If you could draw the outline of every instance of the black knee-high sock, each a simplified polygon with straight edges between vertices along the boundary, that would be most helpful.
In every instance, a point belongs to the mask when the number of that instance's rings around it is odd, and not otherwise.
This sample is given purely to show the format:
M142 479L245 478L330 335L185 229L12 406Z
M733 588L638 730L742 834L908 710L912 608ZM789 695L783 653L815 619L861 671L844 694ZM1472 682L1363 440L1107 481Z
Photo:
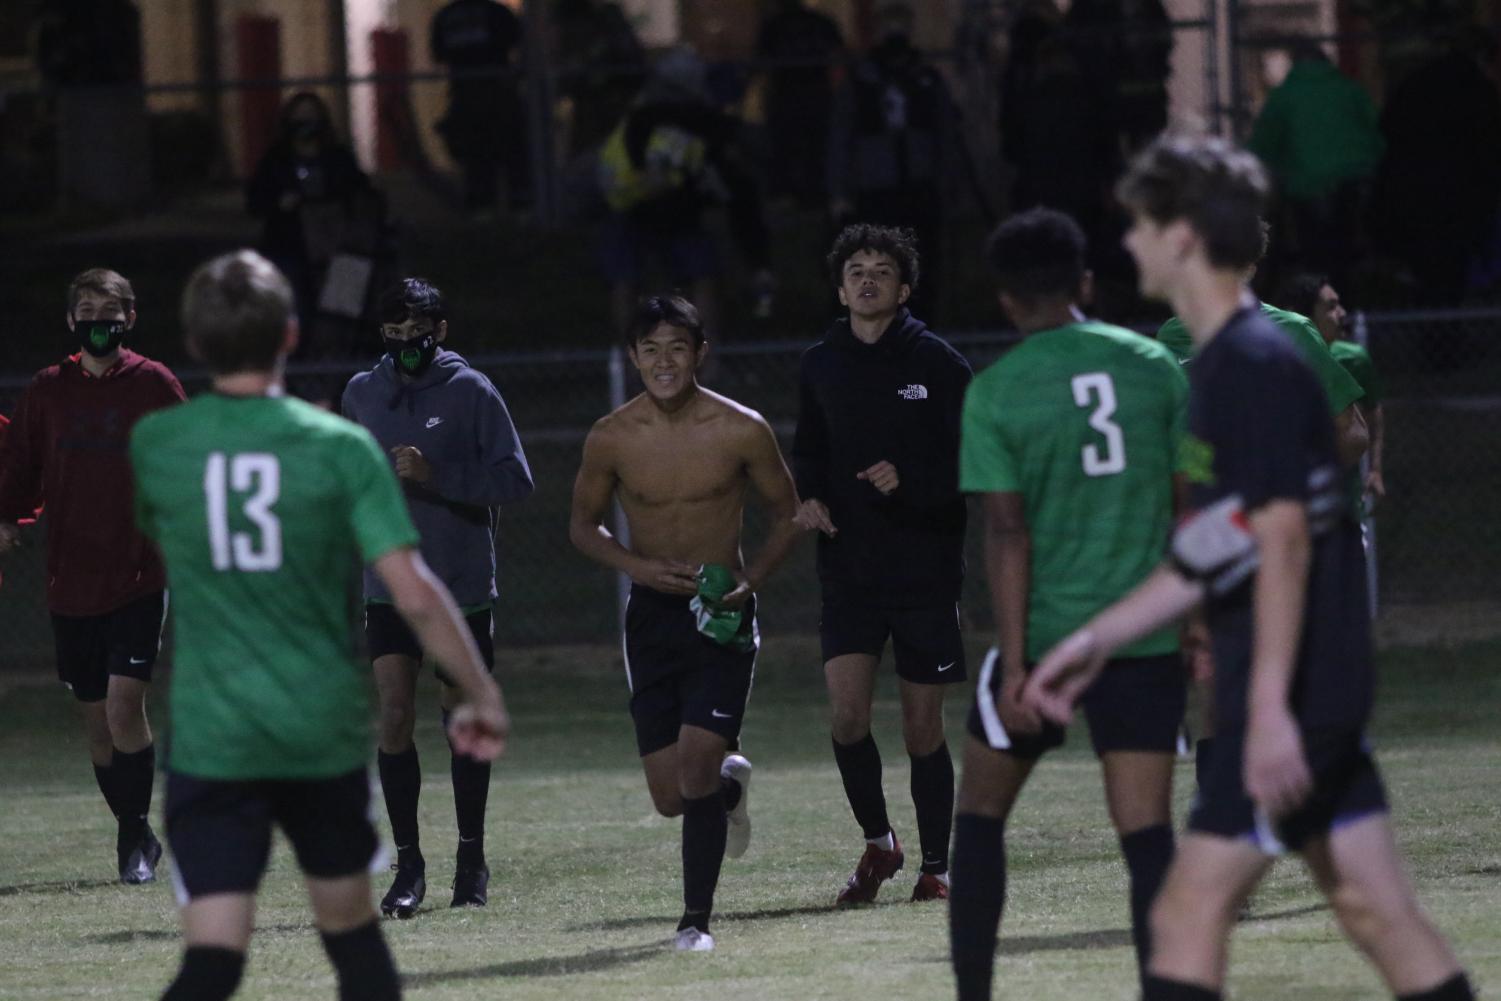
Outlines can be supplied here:
M393 754L378 752L378 768L384 797L400 864L418 864L422 861L418 824L418 804L422 778L417 751L414 744L404 751Z
M1129 873L1132 940L1136 950L1140 976L1145 977L1151 946L1149 917L1152 904L1161 886L1172 858L1174 849L1174 836L1170 826L1163 824L1137 830L1121 838L1120 845Z
M155 756L154 744L148 744L144 749L129 753L114 749L110 771L115 791L121 835L131 839L139 837L144 830L149 813L154 780Z
M1148 975L1143 982L1143 1001L1221 1001L1223 993L1201 986Z
M458 866L476 868L484 864L484 847L485 813L490 785L491 763L454 751L451 744L451 779L454 792L456 818L459 837ZM446 734L451 712L444 709L442 713L443 728Z
M120 811L115 785L115 774L111 765L94 765L93 769L98 786L113 816L119 819Z
M949 902L949 921L952 962L957 981L959 1001L989 1001L998 931L1005 900L1006 883L1005 822L1000 819L961 812L954 821L953 868Z
M342 933L320 933L324 947L336 970L338 980L340 1001L399 1001L401 994L398 974L391 954L376 920Z
M947 743L942 743L936 750L925 756L911 756L910 788L915 809L922 853L921 872L940 874L948 871L948 852L954 809L954 769Z
M235 950L216 947L194 946L186 949L178 975L162 996L162 1001L222 1001L232 996L241 979L245 962L245 953Z
M1198 740L1195 747L1195 761L1194 765L1196 785L1198 789L1203 789L1214 745L1214 737L1205 737Z
M833 743L835 758L852 811L866 839L882 838L891 831L882 785L882 769L879 751L872 735L868 733L863 739L851 744Z
M1472 1001L1476 997L1465 973L1460 972L1430 990L1398 996L1397 1001Z
M726 846L727 820L722 794L717 790L708 796L683 799L682 852L684 891L684 914L678 930L692 926L707 933L712 905Z

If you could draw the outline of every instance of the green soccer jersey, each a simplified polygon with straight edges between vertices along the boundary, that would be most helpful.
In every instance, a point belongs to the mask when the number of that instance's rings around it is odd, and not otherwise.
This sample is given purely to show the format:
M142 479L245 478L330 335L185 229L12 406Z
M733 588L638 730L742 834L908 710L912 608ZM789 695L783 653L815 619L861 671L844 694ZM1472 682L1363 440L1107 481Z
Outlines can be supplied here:
M1331 414L1338 415L1362 396L1361 387L1335 359L1329 347L1309 320L1302 315L1260 303L1261 310L1281 329L1287 333L1317 376L1329 401ZM1189 364L1193 353L1193 346L1187 327L1176 317L1172 317L1158 331L1156 340L1168 349L1181 364Z
M1330 352L1336 360L1355 380L1363 391L1362 404L1369 406L1377 406L1384 396L1384 388L1370 355L1366 348L1352 341L1337 340L1329 344Z
M176 647L171 685L169 765L176 772L212 779L305 779L333 777L363 766L371 747L368 667L356 655L353 611L358 592L357 559L368 561L419 541L394 476L371 434L358 426L293 398L208 395L147 417L135 425L130 444L138 523L164 553L174 614Z
M1097 322L1084 322L1033 334L974 379L964 402L961 447L960 489L969 492L1021 492L1032 549L1025 656L1034 662L1055 643L1143 580L1160 563L1173 520L1171 477L1178 467L1178 449L1184 434L1188 388L1186 377L1167 349L1128 330ZM1143 656L1173 652L1179 647L1175 628L1165 628L1120 651L1119 656Z

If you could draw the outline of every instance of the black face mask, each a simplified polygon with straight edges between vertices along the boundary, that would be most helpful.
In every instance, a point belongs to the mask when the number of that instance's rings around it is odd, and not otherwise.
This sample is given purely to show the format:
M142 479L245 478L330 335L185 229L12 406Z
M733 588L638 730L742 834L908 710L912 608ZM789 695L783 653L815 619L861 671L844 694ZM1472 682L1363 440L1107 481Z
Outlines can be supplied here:
M387 337L383 338L386 350L398 370L412 377L420 376L430 367L436 354L438 343L436 333L428 333L410 340Z
M96 358L107 357L120 347L126 328L125 320L114 319L97 319L87 320L75 319L74 332L79 338L83 349Z

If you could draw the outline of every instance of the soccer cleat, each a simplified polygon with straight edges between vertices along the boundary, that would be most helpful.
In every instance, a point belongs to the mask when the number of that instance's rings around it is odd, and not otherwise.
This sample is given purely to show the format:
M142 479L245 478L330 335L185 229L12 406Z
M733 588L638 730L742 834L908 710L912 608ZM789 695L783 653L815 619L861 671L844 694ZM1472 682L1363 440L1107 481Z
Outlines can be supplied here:
M456 869L452 886L453 894L450 907L485 907L488 901L487 890L489 875L488 867L482 864L476 867L462 866Z
M889 851L868 843L854 872L836 898L836 906L843 907L874 902L881 883L890 879L903 868L905 859L900 841L893 836L893 849Z
M117 852L121 882L130 885L138 885L154 882L156 877L156 867L164 850L148 824L143 827L140 837L132 844L120 845L117 841Z
M728 824L725 855L730 858L740 858L746 853L751 838L752 826L748 813L748 790L753 766L743 755L731 754L724 759L721 768L721 778L733 780L739 784L741 791L739 800L734 808L727 813Z
M946 878L937 874L921 873L914 887L911 898L912 902L922 902L936 900L945 900L949 898L949 884Z
M382 899L380 907L383 916L404 919L413 918L425 896L425 866L421 864L402 865L398 863L394 868L396 875L390 888Z
M677 931L674 941L675 951L702 952L713 951L715 947L715 941L712 935L695 927L690 927Z

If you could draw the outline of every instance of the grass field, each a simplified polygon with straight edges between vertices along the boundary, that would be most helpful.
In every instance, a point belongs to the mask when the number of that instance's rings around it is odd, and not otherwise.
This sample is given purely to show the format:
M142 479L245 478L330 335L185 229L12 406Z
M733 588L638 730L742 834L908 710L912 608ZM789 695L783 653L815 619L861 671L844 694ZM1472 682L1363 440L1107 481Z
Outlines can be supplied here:
M681 956L664 948L680 908L677 823L653 816L634 757L617 652L608 648L548 648L513 654L502 664L517 726L513 753L496 771L489 811L491 906L484 911L446 909L454 830L447 764L432 703L420 718L418 738L426 774L422 812L431 886L427 908L413 921L386 925L410 998L605 999L924 999L951 996L943 906L907 904L911 876L904 873L873 909L835 913L829 904L861 847L831 762L813 642L771 634L764 649L745 742L757 767L751 800L757 833L747 858L726 863L718 897L717 953ZM154 998L172 975L180 950L169 883L129 889L112 882L113 837L63 692L41 675L0 674L0 757L6 773L0 802L0 999ZM1384 654L1382 697L1374 734L1397 814L1397 829L1425 903L1456 945L1481 989L1501 986L1501 727L1500 644L1397 650ZM1080 734L1040 768L1010 827L1011 888L998 959L997 996L1053 1001L1134 997L1122 867L1106 821L1095 763ZM1373 974L1346 945L1297 862L1279 864L1237 933L1231 984L1233 998L1349 1001L1386 996ZM279 842L267 877L242 998L331 998L334 978L312 931L291 855ZM887 758L886 784L898 833L916 841L890 677L880 691L878 738ZM955 746L968 695L957 693L949 717ZM1178 768L1180 816L1192 770Z

